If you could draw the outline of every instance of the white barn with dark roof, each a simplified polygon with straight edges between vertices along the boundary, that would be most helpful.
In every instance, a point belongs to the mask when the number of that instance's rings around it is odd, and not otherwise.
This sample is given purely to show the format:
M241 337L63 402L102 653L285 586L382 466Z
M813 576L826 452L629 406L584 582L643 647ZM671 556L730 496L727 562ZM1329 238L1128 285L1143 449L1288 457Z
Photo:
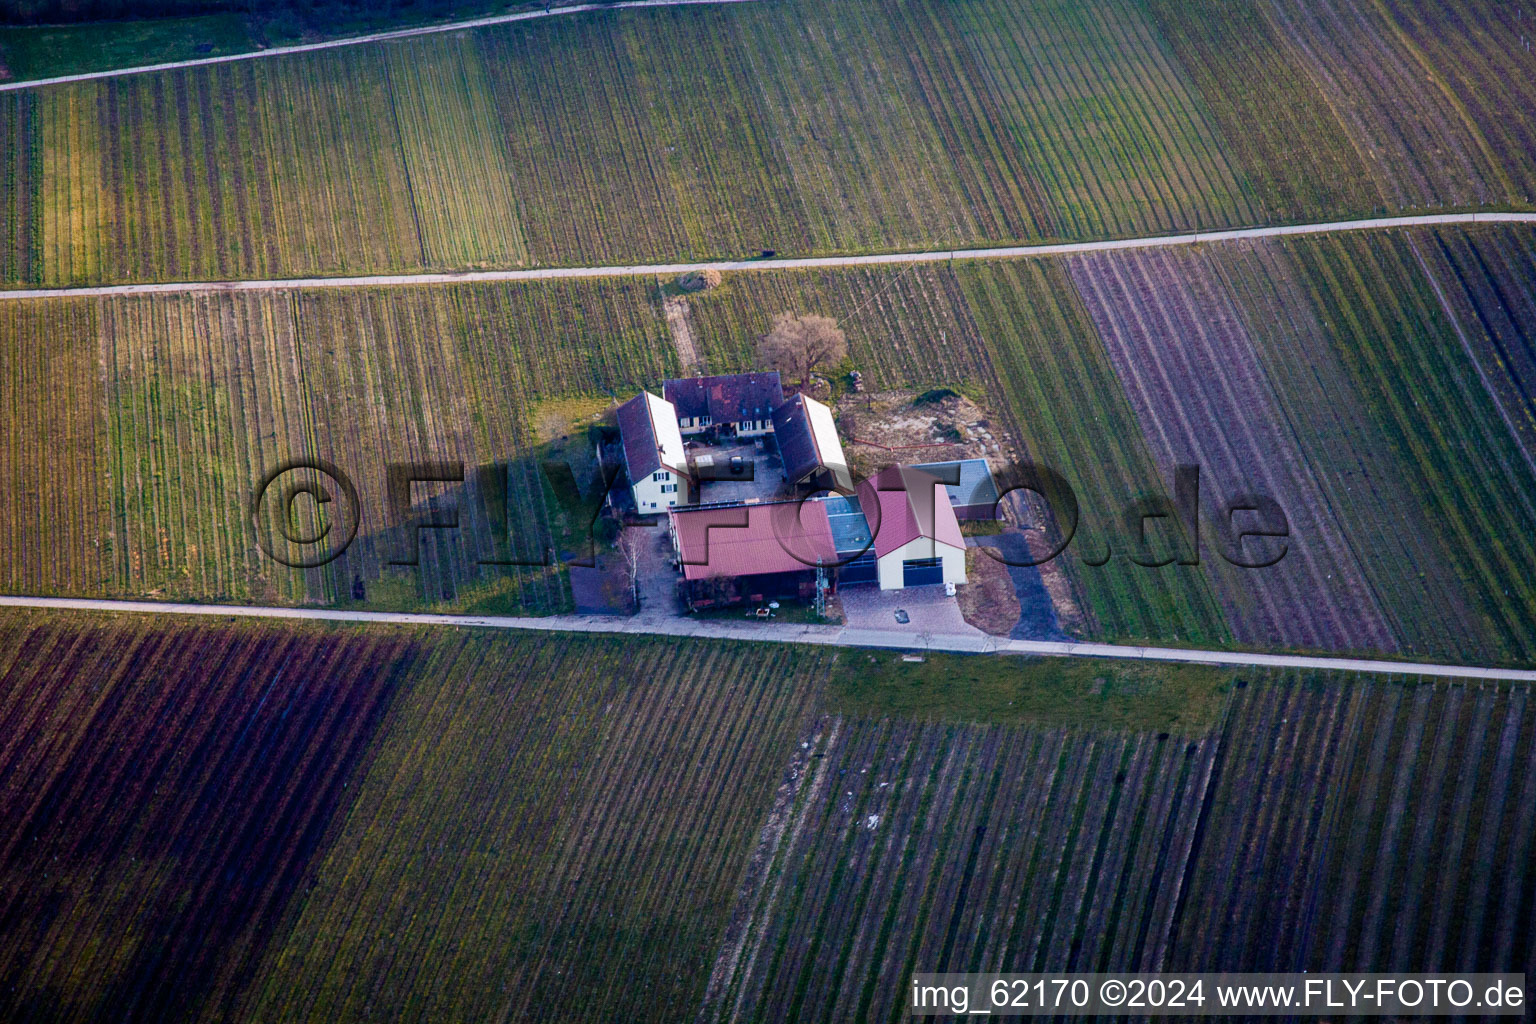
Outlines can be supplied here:
M617 417L625 464L637 510L644 515L660 513L674 506L688 503L691 485L683 442L674 407L667 401L649 392L642 392L619 406Z
M849 493L853 487L852 476L842 449L831 410L825 405L802 394L797 394L773 411L772 422L782 461L785 478L793 485L803 485L819 489L831 489Z

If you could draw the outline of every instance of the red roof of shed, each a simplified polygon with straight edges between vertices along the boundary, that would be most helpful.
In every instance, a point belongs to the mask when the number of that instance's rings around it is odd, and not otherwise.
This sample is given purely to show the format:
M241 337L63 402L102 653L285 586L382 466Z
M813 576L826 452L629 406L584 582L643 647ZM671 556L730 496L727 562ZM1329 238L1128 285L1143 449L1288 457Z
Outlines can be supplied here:
M682 559L684 576L689 580L802 571L814 568L818 557L830 565L838 561L833 536L823 501L763 503L670 511L671 521Z
M880 516L874 539L876 554L879 558L921 536L961 548L966 544L946 488L936 475L908 466L890 466L878 473L873 482L878 494Z

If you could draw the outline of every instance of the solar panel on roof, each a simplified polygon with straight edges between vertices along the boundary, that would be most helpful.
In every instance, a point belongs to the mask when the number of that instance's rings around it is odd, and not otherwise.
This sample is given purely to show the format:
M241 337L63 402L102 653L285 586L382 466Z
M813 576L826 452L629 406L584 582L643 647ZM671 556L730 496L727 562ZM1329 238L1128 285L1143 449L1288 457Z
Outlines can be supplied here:
M849 496L834 495L820 499L824 504L833 535L834 549L840 556L862 551L872 544L872 532L866 517L855 499Z

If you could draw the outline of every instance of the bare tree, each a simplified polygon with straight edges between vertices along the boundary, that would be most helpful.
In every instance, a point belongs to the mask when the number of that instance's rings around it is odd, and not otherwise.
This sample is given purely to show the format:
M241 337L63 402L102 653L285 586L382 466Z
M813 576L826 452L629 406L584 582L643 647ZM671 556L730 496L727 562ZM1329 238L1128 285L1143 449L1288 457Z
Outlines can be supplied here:
M776 316L769 332L758 340L758 364L765 368L774 369L789 377L798 376L802 390L809 386L811 375L817 368L838 363L847 356L846 337L833 318L817 315L796 316L787 312Z
M639 535L639 528L622 528L614 546L621 560L629 590L630 601L637 604L639 597L639 571L641 560L643 539Z

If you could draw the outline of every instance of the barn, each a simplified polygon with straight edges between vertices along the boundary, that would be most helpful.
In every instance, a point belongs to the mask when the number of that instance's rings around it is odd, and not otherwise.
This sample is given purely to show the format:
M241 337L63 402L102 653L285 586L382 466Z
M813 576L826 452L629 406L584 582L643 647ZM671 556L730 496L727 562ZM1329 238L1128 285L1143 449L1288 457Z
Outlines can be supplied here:
M772 413L774 433L781 456L785 479L793 485L816 489L839 490L847 494L853 490L852 476L847 464L831 411L827 406L803 394L798 394L778 406Z
M883 590L942 583L966 583L964 538L946 489L939 477L911 466L891 466L876 475L874 482L880 521L875 525L874 542L879 587Z
M818 561L829 568L838 558L827 513L820 501L752 502L748 503L675 509L669 512L670 533L683 578L681 586L688 606L693 610L745 601L757 603L780 598L808 600L814 597Z

